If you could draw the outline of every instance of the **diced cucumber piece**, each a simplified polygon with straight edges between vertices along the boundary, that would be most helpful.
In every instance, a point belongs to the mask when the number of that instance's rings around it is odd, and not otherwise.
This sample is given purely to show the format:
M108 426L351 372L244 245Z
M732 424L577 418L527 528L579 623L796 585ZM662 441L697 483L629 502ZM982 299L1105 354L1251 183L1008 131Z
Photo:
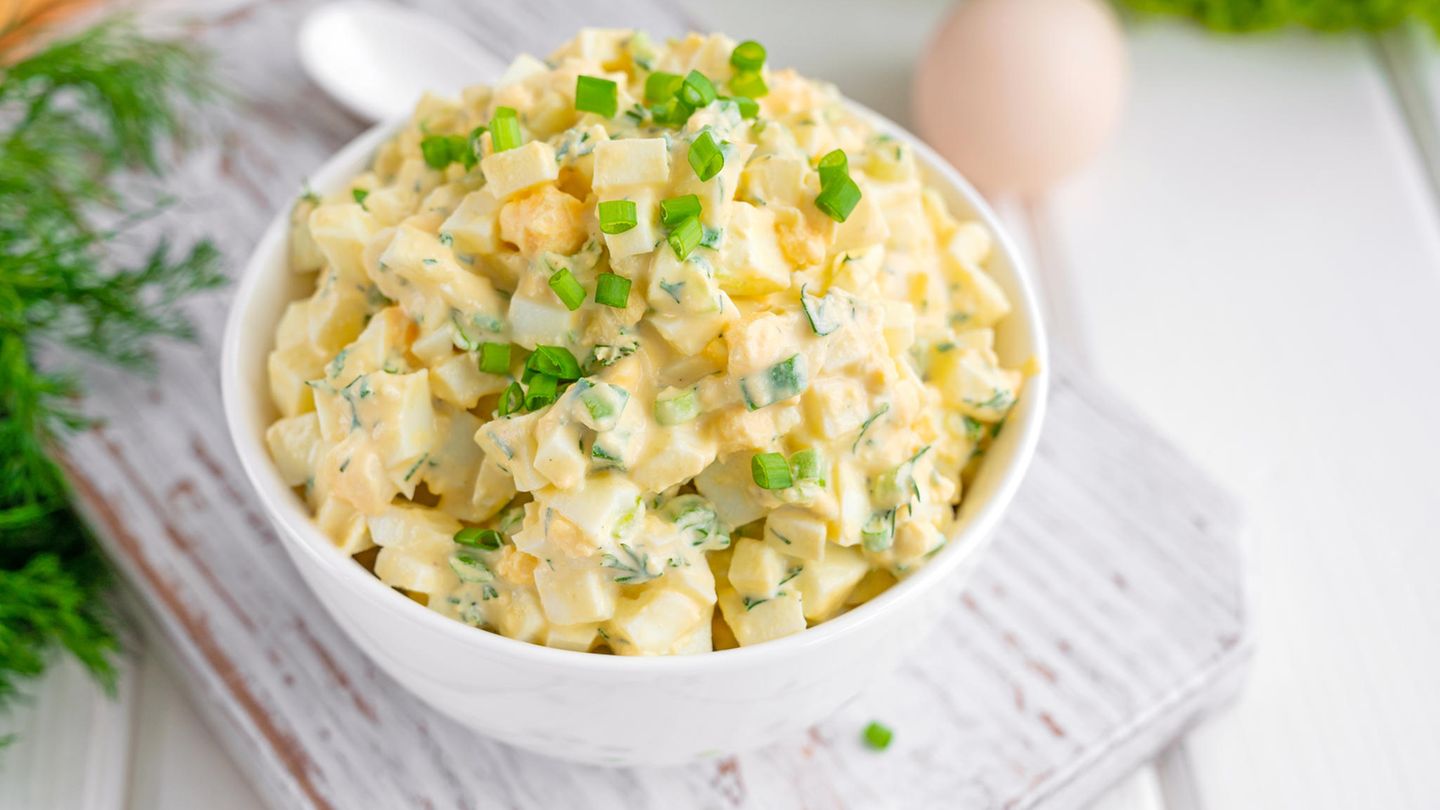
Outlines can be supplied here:
M740 382L741 394L748 410L755 410L798 395L808 387L808 365L804 355L796 354L774 365L762 372L742 378Z

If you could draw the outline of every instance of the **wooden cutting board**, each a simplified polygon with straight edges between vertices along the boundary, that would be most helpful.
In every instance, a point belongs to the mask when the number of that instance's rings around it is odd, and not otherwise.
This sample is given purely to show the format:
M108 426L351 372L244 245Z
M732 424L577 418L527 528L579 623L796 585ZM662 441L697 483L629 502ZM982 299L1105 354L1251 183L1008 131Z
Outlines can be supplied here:
M363 658L304 587L256 503L230 450L219 403L217 357L228 299L223 293L195 303L199 347L166 347L157 376L144 381L96 369L88 406L105 424L70 443L66 462L84 508L127 581L128 591L236 760L275 807L348 808L588 807L592 808L755 807L1071 807L1097 795L1234 690L1252 645L1238 540L1239 520L1231 500L1111 395L1059 359L1050 415L1036 462L990 552L929 643L907 665L804 736L758 751L683 768L611 770L569 764L518 751L460 728L412 698ZM274 211L289 203L306 174L361 127L304 80L288 44L307 5L216 1L187 7L187 30L215 49L236 98L209 119L207 144L179 161L171 188L184 202L155 226L174 234L215 236L236 269ZM523 49L544 54L580 24L637 25L664 35L687 26L657 2L631 0L572 7L557 0L483 5L433 0L421 4L505 57ZM883 755L862 748L859 730L874 718L896 729L896 743Z

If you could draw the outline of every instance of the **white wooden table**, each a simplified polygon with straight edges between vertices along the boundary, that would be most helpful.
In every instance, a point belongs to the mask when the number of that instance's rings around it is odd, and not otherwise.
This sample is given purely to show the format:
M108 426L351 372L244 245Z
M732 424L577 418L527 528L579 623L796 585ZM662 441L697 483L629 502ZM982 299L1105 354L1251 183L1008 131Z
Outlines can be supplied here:
M1433 584L1440 553L1440 213L1436 193L1438 48L1410 36L1321 38L1296 34L1225 40L1172 24L1132 24L1134 77L1130 108L1118 139L1094 166L1042 201L999 201L1018 236L1038 260L1054 309L1055 339L1071 346L1246 504L1259 600L1260 650L1243 699L1102 800L1105 808L1415 808L1440 806L1440 589ZM203 728L161 662L159 650L135 643L117 702L103 699L68 661L31 690L35 701L0 721L22 739L0 756L0 808L249 808L258 801ZM908 76L918 50L946 5L938 0L686 2L693 15L715 28L766 41L774 60L832 80L882 113L908 121Z

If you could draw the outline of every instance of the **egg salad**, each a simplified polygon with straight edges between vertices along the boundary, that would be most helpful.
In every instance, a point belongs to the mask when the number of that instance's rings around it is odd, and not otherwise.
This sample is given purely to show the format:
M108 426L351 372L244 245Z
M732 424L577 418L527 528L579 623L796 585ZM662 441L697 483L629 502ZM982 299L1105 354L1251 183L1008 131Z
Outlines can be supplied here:
M632 31L587 30L543 61L522 56L493 87L471 87L458 100L428 97L350 186L323 198L307 193L293 208L289 263L314 281L314 293L285 309L267 362L278 417L265 436L280 474L305 497L322 532L384 582L444 616L517 639L564 649L631 655L685 654L756 644L798 632L866 602L921 565L946 543L965 484L1019 394L1023 375L996 360L993 328L1011 306L985 270L992 237L979 223L957 220L924 181L910 149L847 110L834 88L769 66L760 44L693 34L664 44Z

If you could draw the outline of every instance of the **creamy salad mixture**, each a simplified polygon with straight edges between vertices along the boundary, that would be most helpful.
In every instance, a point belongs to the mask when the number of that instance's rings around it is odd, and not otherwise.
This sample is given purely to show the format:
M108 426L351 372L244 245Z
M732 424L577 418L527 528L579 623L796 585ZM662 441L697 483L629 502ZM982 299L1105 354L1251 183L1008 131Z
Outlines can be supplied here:
M921 177L910 149L847 112L834 88L767 66L761 45L696 34L662 44L632 31L587 30L545 60L519 59L495 87L472 87L459 99L425 98L410 121L344 190L323 198L308 193L294 208L290 253L294 272L314 276L315 292L285 310L269 360L270 386L280 417L267 431L268 445L285 480L302 491L322 531L383 581L447 617L517 639L568 649L642 655L691 653L765 642L825 621L879 594L943 547L970 471L1016 400L1023 375L998 364L991 328L1010 311L1006 297L984 270L992 239L979 223L957 221Z

